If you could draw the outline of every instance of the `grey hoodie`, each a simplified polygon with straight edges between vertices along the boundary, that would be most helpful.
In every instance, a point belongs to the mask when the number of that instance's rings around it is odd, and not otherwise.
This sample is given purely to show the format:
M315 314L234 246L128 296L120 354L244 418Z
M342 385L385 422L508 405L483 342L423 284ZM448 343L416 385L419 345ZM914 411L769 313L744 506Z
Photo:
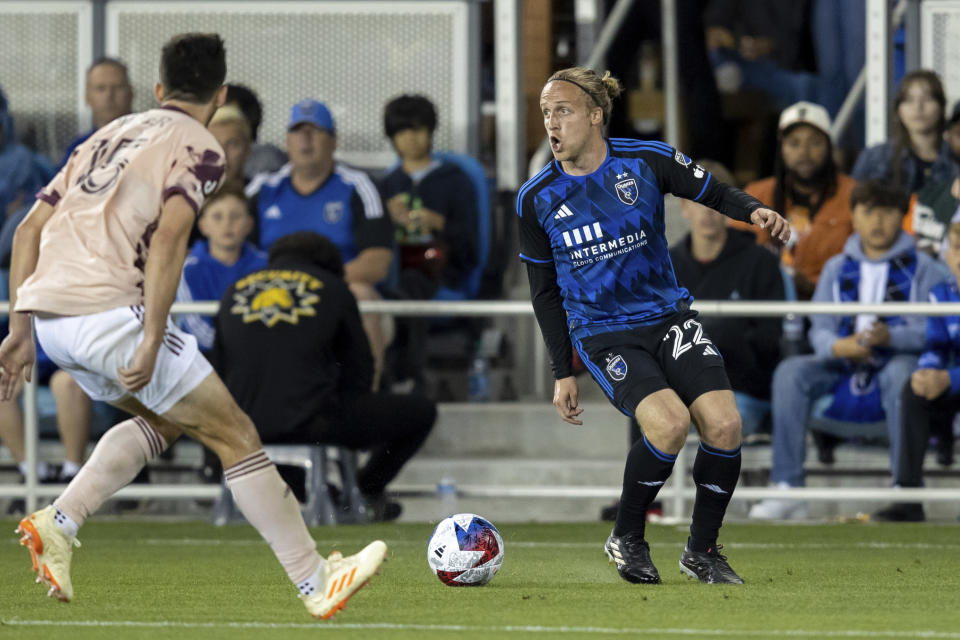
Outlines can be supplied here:
M838 278L843 262L848 256L860 262L868 261L863 252L859 234L854 233L846 241L843 252L830 258L824 265L812 300L816 302L839 302ZM904 324L890 326L890 347L898 353L919 353L924 345L926 330L926 318L921 315L906 315ZM923 252L917 252L917 268L910 291L909 301L928 301L931 288L936 284L945 280L945 274L934 259ZM832 357L832 345L838 339L842 316L834 315L812 315L809 340L816 354L822 357ZM915 240L908 234L901 231L893 246L882 258L873 262L888 261L895 257L909 252L915 248Z

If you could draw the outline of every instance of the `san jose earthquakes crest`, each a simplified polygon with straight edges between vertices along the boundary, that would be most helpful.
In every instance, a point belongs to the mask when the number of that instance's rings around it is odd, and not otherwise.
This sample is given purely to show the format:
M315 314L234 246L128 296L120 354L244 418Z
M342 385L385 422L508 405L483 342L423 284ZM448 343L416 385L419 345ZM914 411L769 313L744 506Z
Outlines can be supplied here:
M609 354L606 359L607 363L606 370L612 379L616 381L622 381L626 376L628 368L626 363L620 354Z
M617 195L621 202L628 205L632 205L636 203L639 194L637 185L634 177L617 182L615 185Z

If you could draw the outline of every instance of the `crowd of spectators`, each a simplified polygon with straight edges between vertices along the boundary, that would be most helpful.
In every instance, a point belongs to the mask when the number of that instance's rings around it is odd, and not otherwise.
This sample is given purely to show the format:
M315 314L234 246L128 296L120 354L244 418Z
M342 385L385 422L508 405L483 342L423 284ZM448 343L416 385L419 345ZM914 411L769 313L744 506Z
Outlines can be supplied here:
M383 131L398 156L395 164L378 176L335 160L338 130L330 106L310 97L290 106L284 149L257 141L264 108L254 90L234 83L208 127L226 152L226 181L202 208L178 293L178 301L222 300L219 316L185 315L177 319L209 355L241 405L263 429L264 442L325 442L374 451L359 481L379 518L395 518L399 510L384 497L384 488L425 439L436 418L435 404L422 393L428 321L357 314L357 301L397 298L422 300L475 297L476 272L483 264L477 229L483 222L474 181L452 156L433 149L439 113L428 97L404 94L384 101ZM826 40L811 44L820 72L809 70L800 36L784 37L798 22L793 12L814 8L815 20L826 20L831 2L798 3L751 13L741 1L705 2L706 51L719 79L735 70L739 84L769 93L780 109L772 175L746 185L745 190L787 217L793 232L789 246L779 248L764 230L729 221L701 205L684 201L681 208L691 231L670 249L678 280L698 299L847 301L956 301L960 260L960 103L950 110L938 75L925 69L904 74L895 95L891 141L862 150L849 176L840 167L830 116L840 106L836 91L852 75ZM724 356L748 438L769 432L773 445L771 481L782 488L803 486L809 416L818 411L836 421L885 424L881 434L890 444L891 481L902 486L921 486L923 459L931 433L952 445L951 422L960 407L960 319L859 315L849 317L813 316L795 348L781 351L781 319L706 317L703 323ZM38 189L54 176L53 163L16 142L5 96L0 91L0 210L7 216L0 235L0 266L9 265L10 237ZM65 373L45 366L40 353L40 380L54 391L66 458L60 470L42 470L43 477L69 479L82 464L90 428L91 404ZM86 96L94 126L71 142L62 161L103 125L130 112L133 94L126 66L119 60L103 57L88 69ZM16 401L0 404L0 435L23 472L22 414ZM755 504L750 517L777 519L804 517L803 502L778 500ZM879 518L922 520L919 504L885 508ZM698 162L720 181L736 184L734 174L713 160Z

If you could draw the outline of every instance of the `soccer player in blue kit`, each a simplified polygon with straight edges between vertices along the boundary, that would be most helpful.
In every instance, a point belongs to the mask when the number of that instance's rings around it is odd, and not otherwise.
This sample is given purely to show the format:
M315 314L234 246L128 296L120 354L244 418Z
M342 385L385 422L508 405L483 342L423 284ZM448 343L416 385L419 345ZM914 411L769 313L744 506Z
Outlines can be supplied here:
M742 191L721 183L679 151L662 142L604 138L603 128L610 116L611 102L622 91L616 79L579 66L553 73L541 92L540 105L555 160L522 186L517 197L521 259L526 262L534 310L551 358L555 380L554 404L563 421L580 426L577 383L571 372L573 348L614 405L640 424L643 436L628 453L617 521L604 549L623 579L637 584L661 582L644 537L647 509L670 474L693 421L702 439L692 472L697 489L689 539L680 560L681 571L705 583L743 583L720 552L717 536L740 471L741 422L720 353L704 332L688 291L677 284L665 237L664 192L693 200L733 218L768 228L772 236L786 242L791 232L786 219Z

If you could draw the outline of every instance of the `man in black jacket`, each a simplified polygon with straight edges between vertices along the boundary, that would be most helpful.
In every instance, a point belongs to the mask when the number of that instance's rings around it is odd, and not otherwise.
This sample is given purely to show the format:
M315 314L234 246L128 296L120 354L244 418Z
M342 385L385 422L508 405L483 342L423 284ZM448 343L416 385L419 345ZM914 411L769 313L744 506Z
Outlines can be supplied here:
M687 288L697 300L785 300L784 285L776 256L769 251L756 245L753 236L728 228L724 216L700 204L687 200L681 200L682 215L690 222L690 233L669 250L679 284ZM751 317L705 316L701 321L705 330L722 353L730 382L743 420L742 432L745 439L756 432L769 409L772 374L780 358L780 339L782 322L779 317ZM701 165L721 181L732 185L734 179L721 164L701 160Z
M236 282L225 292L217 318L216 337L212 354L215 365L239 405L254 419L264 443L322 443L371 450L370 460L359 473L358 483L378 519L397 518L400 509L390 508L384 497L384 489L425 440L437 417L434 403L420 395L395 395L372 392L373 360L355 300L343 278L343 268L339 252L333 243L315 232L297 232L278 239L270 248L267 268L253 273Z

